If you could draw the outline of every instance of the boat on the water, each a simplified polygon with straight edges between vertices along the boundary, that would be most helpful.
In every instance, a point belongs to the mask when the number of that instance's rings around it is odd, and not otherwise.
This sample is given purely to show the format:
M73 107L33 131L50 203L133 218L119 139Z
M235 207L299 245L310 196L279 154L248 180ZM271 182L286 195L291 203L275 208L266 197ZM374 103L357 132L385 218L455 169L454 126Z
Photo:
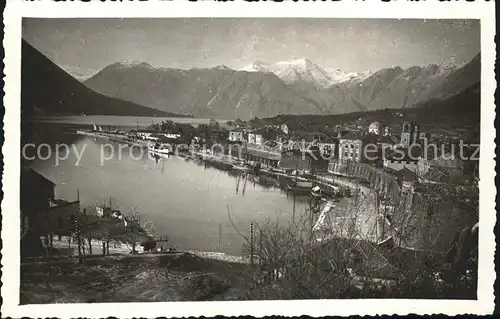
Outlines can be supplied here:
M97 135L94 132L90 131L77 130L76 133L79 135L84 135L91 136L95 137Z
M154 144L156 145L150 146L149 145L148 150L153 154L163 155L167 155L171 153L171 149L170 146L158 143Z
M287 190L293 193L298 194L305 195L309 195L311 191L311 189L310 188L306 188L298 187L290 185L287 185Z
M293 193L309 195L312 189L313 185L313 183L309 181L295 181L294 183L290 184L287 185L287 190L293 192Z
M336 198L338 195L338 193L335 193L335 187L331 186L332 190L331 188L326 186L320 187L321 186L316 186L311 189L311 196L322 199L327 199L333 202L339 202L340 200Z
M250 168L246 166L235 164L233 164L232 167L234 170L243 171L241 172L246 172L250 171Z

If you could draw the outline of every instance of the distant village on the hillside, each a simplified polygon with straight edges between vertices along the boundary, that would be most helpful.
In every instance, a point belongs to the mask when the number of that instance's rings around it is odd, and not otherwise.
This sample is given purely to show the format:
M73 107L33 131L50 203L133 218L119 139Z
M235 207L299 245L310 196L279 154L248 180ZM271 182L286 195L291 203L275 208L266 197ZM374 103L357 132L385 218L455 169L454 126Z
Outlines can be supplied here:
M419 125L402 120L401 131L393 132L391 125L384 125L379 122L371 122L368 127L352 125L344 126L338 125L330 132L314 132L304 125L295 129L286 124L278 125L261 125L257 127L241 120L231 121L221 125L213 119L207 126L202 126L196 133L182 134L184 125L171 123L161 123L154 125L147 130L130 130L129 136L157 142L179 144L179 139L188 144L199 145L208 144L209 146L217 143L233 150L233 154L266 165L277 168L296 169L295 161L286 157L294 151L300 156L310 158L306 167L301 160L299 170L323 169L338 174L346 174L347 162L352 162L368 164L396 175L409 171L414 175L413 180L420 183L446 183L463 181L463 175L477 178L478 162L470 158L475 155L478 159L480 154L475 154L479 145L462 141L464 150L460 153L460 140L455 136L432 135L420 129ZM240 154L236 154L232 145L241 145Z

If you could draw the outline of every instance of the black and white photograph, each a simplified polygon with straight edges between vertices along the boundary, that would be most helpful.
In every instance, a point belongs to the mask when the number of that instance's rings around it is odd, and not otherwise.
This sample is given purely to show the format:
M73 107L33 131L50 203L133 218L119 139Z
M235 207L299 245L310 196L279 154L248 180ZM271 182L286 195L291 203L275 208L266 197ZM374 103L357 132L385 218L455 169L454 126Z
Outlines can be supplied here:
M317 300L420 300L468 302L480 300L479 280L481 269L480 225L491 233L495 222L494 189L483 189L483 179L494 179L491 158L480 161L480 153L494 150L493 118L484 118L484 108L494 111L494 104L484 105L482 20L477 18L438 18L174 17L27 17L21 19L20 56L20 142L18 158L18 224L9 231L19 228L19 306L71 304L119 304L170 302Z

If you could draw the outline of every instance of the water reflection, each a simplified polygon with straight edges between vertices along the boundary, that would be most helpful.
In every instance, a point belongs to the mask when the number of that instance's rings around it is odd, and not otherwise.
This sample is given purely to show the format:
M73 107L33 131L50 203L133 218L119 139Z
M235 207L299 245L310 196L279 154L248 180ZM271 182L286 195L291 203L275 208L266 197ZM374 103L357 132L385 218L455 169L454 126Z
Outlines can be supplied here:
M277 218L285 223L291 219L294 202L293 197L289 197L280 188L286 181L272 178L264 175L253 176L233 171L220 170L213 164L194 159L187 159L175 156L161 157L151 157L147 150L131 147L122 147L122 151L118 152L119 145L115 144L113 148L102 142L84 136L75 140L75 147L79 149L86 148L78 166L75 166L76 158L73 152L56 166L53 158L32 163L35 168L57 184L56 195L74 201L78 189L83 207L100 203L107 198L114 198L120 209L126 214L135 208L141 213L141 223L149 221L153 222L158 235L168 235L172 245L182 249L192 249L208 251L217 251L220 225L222 234L221 251L232 254L240 254L244 239L238 235L238 231L243 234L249 234L250 221L263 222L268 218ZM296 214L303 214L308 207L306 199L297 197L295 201ZM228 206L234 226L229 223Z

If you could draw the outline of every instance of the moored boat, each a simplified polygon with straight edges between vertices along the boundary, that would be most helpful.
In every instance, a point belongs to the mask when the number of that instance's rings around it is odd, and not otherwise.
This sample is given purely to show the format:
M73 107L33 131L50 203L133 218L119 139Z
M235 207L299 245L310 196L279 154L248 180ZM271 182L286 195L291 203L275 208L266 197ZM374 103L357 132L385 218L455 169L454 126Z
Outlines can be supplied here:
M171 153L171 148L167 145L157 143L157 144L148 147L148 150L153 154L163 155L167 155Z
M246 172L250 171L250 167L249 167L242 165L236 164L232 164L232 168L235 170L242 171L242 172Z
M312 182L306 181L295 181L294 183L290 184L287 185L287 190L292 192L295 193L300 194L309 195L311 191L313 186Z

